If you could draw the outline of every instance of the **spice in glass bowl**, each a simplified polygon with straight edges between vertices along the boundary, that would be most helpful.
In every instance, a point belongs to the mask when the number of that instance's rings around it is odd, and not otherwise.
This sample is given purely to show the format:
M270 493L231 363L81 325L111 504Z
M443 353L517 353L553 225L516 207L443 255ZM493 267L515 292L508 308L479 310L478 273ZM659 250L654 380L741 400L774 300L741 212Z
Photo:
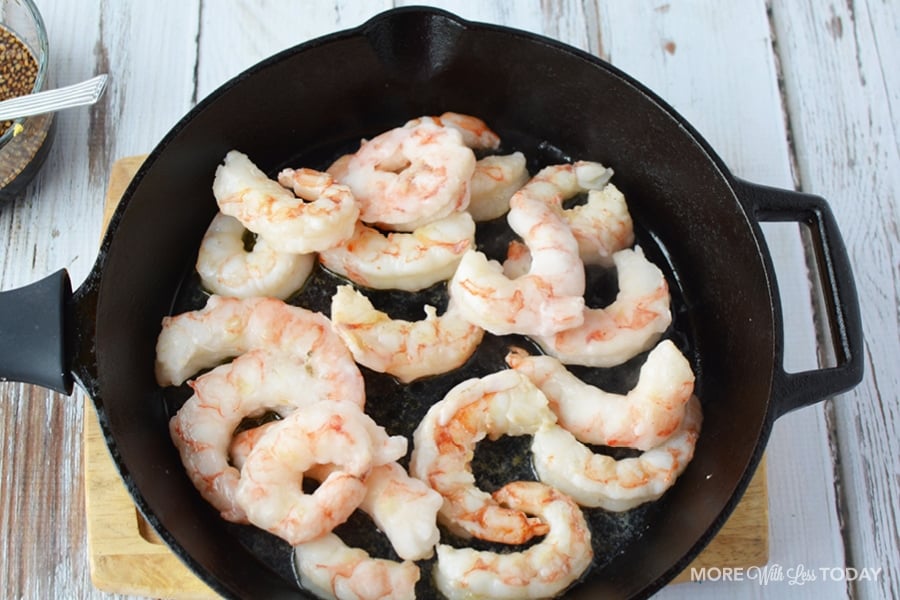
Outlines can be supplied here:
M28 48L15 34L4 27L0 27L0 101L22 96L30 93L34 86L38 70L37 60ZM13 126L13 120L0 121L0 135Z
M46 29L41 16L33 0L17 0L13 2L3 0L0 27L0 100L42 91L50 85L48 77L49 47ZM39 170L48 155L55 132L53 112L0 122L0 200L10 200L20 195Z

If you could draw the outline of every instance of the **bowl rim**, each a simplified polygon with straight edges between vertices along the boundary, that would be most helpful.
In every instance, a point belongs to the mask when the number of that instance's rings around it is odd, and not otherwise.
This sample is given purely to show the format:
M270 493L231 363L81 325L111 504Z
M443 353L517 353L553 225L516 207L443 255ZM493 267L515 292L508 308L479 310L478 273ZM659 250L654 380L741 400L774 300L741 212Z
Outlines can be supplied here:
M36 61L38 70L30 93L41 91L47 78L47 74L49 59L49 41L46 27L41 14L33 0L16 0L27 10L34 22L36 29L38 41L37 48L31 48L13 29L4 27L19 38L31 52L37 51ZM21 117L14 120L12 125L0 136L0 150L14 137L15 125L22 125L31 117Z

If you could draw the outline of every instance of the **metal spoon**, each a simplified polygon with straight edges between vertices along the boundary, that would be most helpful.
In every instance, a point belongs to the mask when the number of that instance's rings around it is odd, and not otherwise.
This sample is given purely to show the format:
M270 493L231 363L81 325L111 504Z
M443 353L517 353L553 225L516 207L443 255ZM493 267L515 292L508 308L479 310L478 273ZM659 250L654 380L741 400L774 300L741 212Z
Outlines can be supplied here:
M52 112L71 107L93 104L102 96L108 78L108 74L102 74L80 83L60 88L17 97L0 102L0 121L15 119L45 113Z

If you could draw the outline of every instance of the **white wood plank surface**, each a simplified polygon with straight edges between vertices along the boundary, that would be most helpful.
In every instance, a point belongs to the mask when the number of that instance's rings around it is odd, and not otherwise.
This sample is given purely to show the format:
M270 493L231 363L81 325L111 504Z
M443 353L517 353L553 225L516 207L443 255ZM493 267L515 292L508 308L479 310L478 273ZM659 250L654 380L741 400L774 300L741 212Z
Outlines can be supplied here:
M900 550L897 509L900 504L900 411L897 392L900 387L900 149L900 3L889 0L737 0L728 3L714 0L458 0L426 2L473 20L499 23L551 36L603 57L645 83L686 116L738 175L756 182L819 193L830 201L850 250L862 301L868 365L863 385L826 406L801 410L777 422L768 450L772 564L788 568L803 565L819 574L818 580L798 586L752 582L681 584L659 594L666 598L900 598ZM312 37L359 24L386 7L422 2L350 0L293 1L133 0L37 0L50 31L53 77L60 86L108 69L112 77L107 94L95 108L70 110L57 116L57 138L45 168L22 198L0 206L0 230L8 242L0 250L0 290L25 285L65 266L77 286L87 274L96 256L104 191L112 162L122 156L147 152L196 101L256 61ZM86 558L81 454L82 402L27 385L0 382L0 598L126 598L99 592L91 586ZM806 368L816 363L802 246L792 226L766 231L779 271L788 324L788 369ZM845 566L883 568L878 581L853 584L824 577L819 569Z
M727 9L720 3L644 3L642 11L620 2L609 2L601 13L610 25L605 45L612 62L656 91L695 126L737 175L756 182L786 188L794 187L766 6L761 2L729 3ZM770 502L770 564L840 566L844 560L834 496L833 470L828 450L827 432L822 409L815 406L786 417L776 424L767 452ZM786 369L797 370L816 366L810 304L796 301L808 293L804 253L796 227L784 226L767 232L785 304L787 335ZM776 583L763 590L757 581L683 584L664 591L663 597L757 597L775 593ZM791 589L794 598L838 597L844 590L843 583L821 580ZM808 544L796 545L796 539L806 539ZM715 30L715 38L703 34Z
M866 340L867 373L861 387L833 401L836 447L840 457L841 500L845 517L848 564L856 568L883 568L885 572L879 580L854 586L859 598L888 598L900 596L898 509L900 505L900 391L898 307L900 303L900 242L897 223L900 218L900 178L898 148L900 125L900 23L895 4L876 1L830 3L773 1L773 19L781 48L790 120L796 147L800 179L803 189L829 197L848 244L860 294Z

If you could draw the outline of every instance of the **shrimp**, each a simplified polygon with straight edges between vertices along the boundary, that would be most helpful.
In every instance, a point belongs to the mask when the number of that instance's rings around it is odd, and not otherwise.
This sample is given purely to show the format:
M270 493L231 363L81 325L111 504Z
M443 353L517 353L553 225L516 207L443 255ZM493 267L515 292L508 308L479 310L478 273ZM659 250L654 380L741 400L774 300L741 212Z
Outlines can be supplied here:
M529 517L522 511L502 507L487 493L476 487L470 464L476 444L487 436L494 440L503 435L531 435L541 427L555 423L555 417L548 407L546 397L523 375L513 370L505 370L465 381L452 388L445 397L430 408L413 435L414 446L410 462L410 473L427 483L444 497L438 519L457 535L507 543L523 543L535 535L546 533L546 526L538 519Z
M355 233L346 243L319 253L320 262L328 269L362 286L377 289L397 289L409 291L417 291L449 278L453 275L463 254L475 245L475 225L468 212L457 212L421 227L410 233L390 233L386 235L362 223L357 223Z
M405 560L417 560L431 557L440 535L437 525L437 513L442 504L442 497L421 480L410 476L398 462L390 462L382 465L374 466L365 480L366 493L358 508L370 515L376 525L387 537L398 556ZM229 447L229 456L234 467L240 470L255 445L270 427L277 425L277 420L241 432L234 437ZM336 468L332 465L318 465L310 468L303 476L322 482Z
M241 475L237 468L229 464L228 452L234 431L245 417L256 416L269 410L285 416L301 406L330 397L343 397L340 383L320 379L316 374L323 369L315 364L319 358L306 359L291 355L259 349L243 354L229 364L221 365L191 382L193 394L170 420L169 431L188 475L203 497L217 509L227 521L246 522L246 515L235 499L235 490ZM365 397L358 393L354 400L361 407Z
M618 274L619 291L614 302L604 308L586 308L582 325L548 336L534 336L535 340L545 352L568 364L596 367L609 367L618 365L651 348L668 328L672 320L668 285L662 271L645 257L640 247L618 251L613 256Z
M667 440L637 457L615 460L609 456L593 453L591 449L577 440L572 433L559 426L543 428L535 434L532 446L534 465L540 480L568 495L582 506L598 507L617 512L629 510L643 503L656 500L671 487L692 458L702 422L702 409L699 401L694 395L688 402L685 415L680 425Z
M477 223L498 218L509 210L509 202L513 194L526 184L529 178L525 157L520 151L507 155L494 155L485 157L477 161L471 183L470 203L467 209Z
M568 226L543 198L548 192L548 183L536 177L512 196L507 220L513 231L523 238L530 250L531 260L529 272L513 280L504 275L501 263L489 259L481 252L471 250L464 254L449 285L450 295L457 303L464 318L492 333L500 335L512 333L547 336L580 325L584 318L585 275L576 240Z
M391 374L404 383L428 376L447 372L464 364L476 349L483 337L483 330L461 318L452 300L443 314L438 316L435 307L425 306L426 319L419 321L392 320L386 313L375 310L368 298L348 285L339 286L331 302L331 318L334 329L347 345L357 362L377 372Z
M494 493L494 499L499 503L537 515L546 523L548 530L546 537L538 543L520 552L502 553L475 550L470 548L457 548L442 544L438 546L434 578L438 590L451 600L542 598L556 597L580 577L589 567L593 558L590 529L580 508L567 496L542 483L521 481L508 484Z
M410 476L404 468L395 462L375 467L366 479L367 493L359 507L370 515L375 523L387 536L399 557L409 560L417 560L431 557L440 535L437 525L437 514L443 502L442 496L421 480Z
M292 185L297 196L277 182L268 178L245 154L232 150L225 157L223 164L217 168L213 184L213 193L222 212L236 218L249 230L263 238L276 251L301 254L320 251L340 243L352 234L360 208L348 188L335 182L329 175L308 169L282 171L278 179Z
M520 350L514 350L505 358L510 367L526 375L547 396L551 410L556 414L559 425L568 430L582 443L648 450L657 446L671 436L684 418L687 403L693 392L695 377L687 360L671 341L665 340L657 345L650 353L641 369L637 385L625 395L610 393L586 383L570 372L557 359L547 356L530 356Z
M401 436L390 436L354 403L339 402L317 402L300 407L270 427L258 440L244 461L235 492L235 500L246 513L249 522L282 538L292 545L303 543L330 532L333 528L346 520L361 503L366 493L365 478L373 467L391 462L406 454L407 440ZM303 493L302 482L305 472L315 465L335 466L312 494Z
M611 184L607 184L602 190L589 190L587 203L567 210L558 205L553 205L568 224L579 245L579 253L585 265L598 265L609 267L614 265L613 256L615 252L628 248L634 243L633 224L622 194ZM504 264L504 271L510 278L527 271L530 263L530 255L526 246L515 240L510 243L506 260Z
M612 257L616 251L628 248L634 243L633 223L623 194L612 183L608 183L600 190L593 189L588 192L587 200L585 204L562 210L564 217L569 224L578 243L580 254L585 264L597 264L611 267L613 263Z
M404 127L414 127L426 122L440 126L455 129L462 135L463 142L468 148L483 150L494 150L498 148L501 140L497 134L490 129L484 121L474 116L452 112L446 112L438 116L424 116L407 122Z
M377 223L399 231L413 231L421 226L467 208L470 198L469 182L474 171L476 161L472 150L464 145L461 134L455 129L442 127L430 122L423 122L417 125L392 129L362 144L360 148L342 167L344 175L341 181L350 188L360 204L360 219L367 223Z
M277 252L262 238L257 239L251 251L245 249L243 239L246 229L238 220L220 212L213 218L201 243L196 264L197 271L205 288L216 294L243 298L262 296L284 299L301 288L315 265L315 255Z
M373 558L362 549L348 547L336 534L328 533L313 540L297 545L294 550L294 565L302 586L320 598L342 600L411 600L415 598L415 586L420 577L420 569L414 562L406 560L402 562Z
M309 370L321 381L330 386L329 398L353 400L363 404L365 395L363 378L352 356L340 338L333 332L330 320L324 315L271 298L238 299L211 295L203 309L163 318L156 348L156 375L159 385L179 385L199 371L251 350L263 348L303 358Z

